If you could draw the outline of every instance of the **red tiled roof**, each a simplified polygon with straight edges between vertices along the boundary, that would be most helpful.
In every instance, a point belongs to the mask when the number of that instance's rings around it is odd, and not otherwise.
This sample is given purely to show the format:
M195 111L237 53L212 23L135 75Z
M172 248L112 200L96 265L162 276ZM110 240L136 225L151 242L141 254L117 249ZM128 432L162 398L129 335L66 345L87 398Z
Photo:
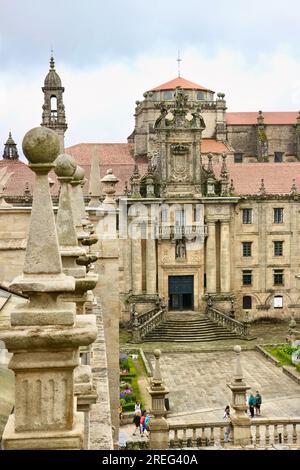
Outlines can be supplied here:
M202 86L185 79L181 77L177 77L177 78L162 84L148 91L172 90L179 86L183 88L184 89L191 89L207 91L212 91Z
M224 153L222 152L228 153L230 150L227 145L223 142L217 141L213 139L203 139L201 145L201 152L204 153Z
M300 162L282 163L267 163L228 163L227 166L229 174L229 179L233 179L234 188L236 193L241 195L252 194L257 194L261 185L261 179L264 179L264 185L266 190L266 194L286 194L290 193L294 178L298 191L300 191ZM219 177L220 173L221 165L214 165L214 171L217 178Z
M289 163L243 163L239 164L229 163L227 165L230 179L233 179L236 194L257 194L261 184L261 179L263 178L267 194L288 194L291 189L293 179L295 179L297 188L300 192L300 162L293 162ZM106 174L107 169L112 168L115 175L120 181L117 186L117 194L122 195L125 181L129 181L133 171L134 162L132 156L132 145L128 144L80 144L67 148L65 152L73 155L79 164L85 169L87 178L89 179L91 166L91 154L94 146L99 150L101 178ZM5 166L14 173L7 185L5 195L19 196L23 196L25 187L27 181L32 192L35 177L33 172L29 169L27 165L21 161L16 161L0 160L0 169ZM203 139L202 144L203 152L221 153L228 150L224 143L215 141L212 139ZM52 171L49 175L54 182L51 192L53 195L58 194L59 187L55 173ZM144 160L140 160L139 167L141 175L145 174L147 170L147 164ZM214 164L214 169L217 179L220 173L221 165ZM87 182L84 188L84 193L87 195L89 186Z
M264 120L264 124L275 125L281 125L296 124L296 119L298 115L298 112L263 112ZM226 115L228 125L248 125L257 124L258 112L227 112Z

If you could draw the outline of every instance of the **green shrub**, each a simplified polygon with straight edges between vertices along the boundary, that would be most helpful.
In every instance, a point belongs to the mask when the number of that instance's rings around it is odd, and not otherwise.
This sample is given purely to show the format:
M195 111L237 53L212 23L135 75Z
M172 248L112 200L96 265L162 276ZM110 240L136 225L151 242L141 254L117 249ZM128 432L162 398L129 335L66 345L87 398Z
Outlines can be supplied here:
M135 407L135 403L133 402L127 402L129 403L125 403L123 407L123 412L127 412L134 411Z

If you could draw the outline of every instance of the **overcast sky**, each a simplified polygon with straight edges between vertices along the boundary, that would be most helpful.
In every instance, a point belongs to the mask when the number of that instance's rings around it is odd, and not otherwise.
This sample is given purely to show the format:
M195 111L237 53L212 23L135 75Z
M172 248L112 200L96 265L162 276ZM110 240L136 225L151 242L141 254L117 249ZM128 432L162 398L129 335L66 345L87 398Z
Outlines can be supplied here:
M40 124L43 100L41 86L48 71L51 46L53 46L57 70L65 87L64 101L69 128L66 134L66 146L84 142L124 142L133 129L133 117L135 101L142 98L142 92L177 76L177 52L180 48L182 59L181 76L214 90L225 92L229 111L300 110L300 15L299 0L209 0L150 0L0 0L0 149L10 129L20 149L23 136L27 130Z

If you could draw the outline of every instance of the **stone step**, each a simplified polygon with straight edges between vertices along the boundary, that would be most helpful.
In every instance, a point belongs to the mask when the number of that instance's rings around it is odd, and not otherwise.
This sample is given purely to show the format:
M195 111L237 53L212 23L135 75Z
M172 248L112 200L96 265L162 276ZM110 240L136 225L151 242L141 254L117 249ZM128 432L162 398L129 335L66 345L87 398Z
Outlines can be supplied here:
M231 332L222 326L214 323L202 315L197 315L193 317L189 314L189 319L185 318L178 318L168 315L167 319L154 330L146 335L143 341L152 342L150 341L159 342L191 342L195 341L199 342L204 341L211 341L233 339L237 337L235 333Z

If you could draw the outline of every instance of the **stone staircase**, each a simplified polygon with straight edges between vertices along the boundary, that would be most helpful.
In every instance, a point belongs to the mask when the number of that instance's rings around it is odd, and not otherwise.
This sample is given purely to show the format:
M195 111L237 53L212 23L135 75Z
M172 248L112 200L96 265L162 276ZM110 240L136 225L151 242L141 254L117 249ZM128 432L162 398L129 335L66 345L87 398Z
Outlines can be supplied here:
M201 342L223 340L237 338L237 335L229 331L225 328L213 322L202 314L192 313L185 313L179 312L177 313L168 314L165 321L156 328L147 334L142 340L146 342Z

